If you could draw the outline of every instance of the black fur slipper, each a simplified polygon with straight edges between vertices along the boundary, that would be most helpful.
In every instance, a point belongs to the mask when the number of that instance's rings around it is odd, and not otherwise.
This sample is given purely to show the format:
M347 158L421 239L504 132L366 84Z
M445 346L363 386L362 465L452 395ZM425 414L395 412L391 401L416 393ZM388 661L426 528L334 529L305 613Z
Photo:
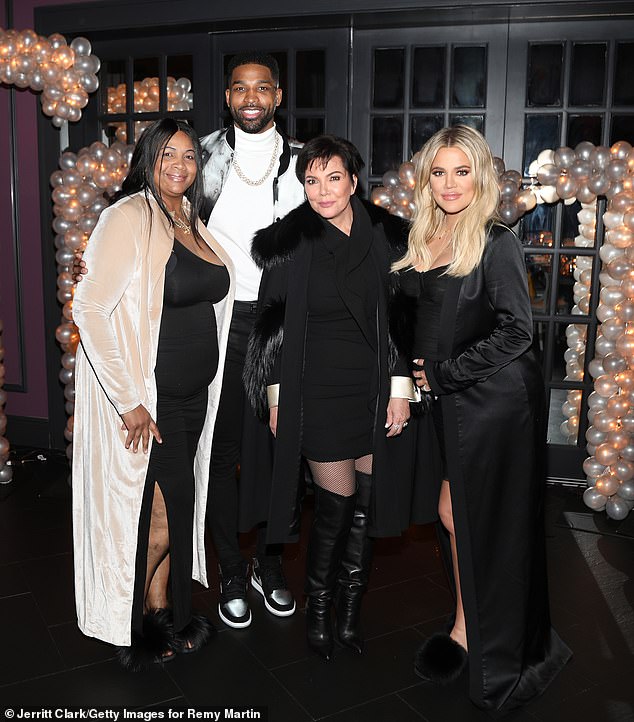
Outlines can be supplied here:
M178 651L182 653L191 653L197 651L209 641L214 634L216 634L216 629L209 619L202 615L194 614L191 620L187 626L175 635L175 639L178 645Z
M414 667L415 673L424 680L440 684L448 684L459 677L467 662L467 651L446 633L436 633L423 643L416 653Z
M164 609L156 609L144 615L142 634L132 632L132 644L128 647L119 647L116 656L121 665L129 671L137 672L146 669L155 663L173 661L179 648L173 632L172 617L172 611Z

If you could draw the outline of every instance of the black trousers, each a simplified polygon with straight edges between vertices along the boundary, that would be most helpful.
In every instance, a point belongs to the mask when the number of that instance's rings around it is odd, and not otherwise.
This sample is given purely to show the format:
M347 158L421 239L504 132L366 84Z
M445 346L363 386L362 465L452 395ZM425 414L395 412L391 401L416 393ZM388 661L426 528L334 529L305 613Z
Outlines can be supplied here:
M207 512L207 526L211 533L221 567L225 570L242 563L243 557L240 551L238 539L238 487L236 468L240 458L242 431L246 402L242 377L248 340L256 318L256 302L235 301L229 333L222 388L214 433L212 449ZM263 525L258 530L256 555L260 559L281 554L281 545L264 546L266 530Z

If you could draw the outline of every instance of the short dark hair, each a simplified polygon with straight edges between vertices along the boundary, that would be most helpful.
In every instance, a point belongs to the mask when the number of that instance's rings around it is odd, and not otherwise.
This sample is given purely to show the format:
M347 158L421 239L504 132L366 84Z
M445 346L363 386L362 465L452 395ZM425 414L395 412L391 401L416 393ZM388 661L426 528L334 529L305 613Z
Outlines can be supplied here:
M172 136L180 131L186 134L192 143L194 151L197 171L195 180L185 194L191 204L190 223L197 241L202 242L195 223L200 215L204 198L203 191L202 164L202 149L197 134L187 122L167 117L155 122L143 131L134 149L128 173L122 184L122 190L114 197L113 202L124 196L128 196L143 190L147 198L149 192L153 195L166 217L173 223L172 219L154 182L154 168L161 152Z
M277 87L279 84L279 67L277 61L272 55L256 51L251 51L238 54L232 57L228 63L226 79L226 87L230 88L232 74L235 69L243 65L252 64L260 65L266 67L270 70L272 78Z
M330 135L322 135L309 140L302 148L297 159L296 174L300 182L304 184L306 172L315 161L319 162L324 168L334 155L341 158L344 166L350 176L358 176L365 164L357 148L349 141L341 137Z

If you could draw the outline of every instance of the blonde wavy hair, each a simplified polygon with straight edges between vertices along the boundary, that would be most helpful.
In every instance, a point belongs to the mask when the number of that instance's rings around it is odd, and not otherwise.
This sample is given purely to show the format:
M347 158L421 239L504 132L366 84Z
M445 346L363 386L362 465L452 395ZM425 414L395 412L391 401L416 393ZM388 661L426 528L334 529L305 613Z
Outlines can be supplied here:
M417 154L416 165L416 183L414 198L416 208L409 234L407 254L392 265L392 270L396 271L416 266L427 271L433 261L428 244L439 233L445 218L445 213L437 204L432 195L430 181L432 165L438 151L445 147L456 147L463 151L469 160L474 189L474 195L470 204L461 214L452 234L453 258L446 272L449 276L467 276L481 261L487 239L487 227L490 221L498 220L497 209L499 198L499 189L491 151L484 137L475 129L462 125L441 129L431 137Z

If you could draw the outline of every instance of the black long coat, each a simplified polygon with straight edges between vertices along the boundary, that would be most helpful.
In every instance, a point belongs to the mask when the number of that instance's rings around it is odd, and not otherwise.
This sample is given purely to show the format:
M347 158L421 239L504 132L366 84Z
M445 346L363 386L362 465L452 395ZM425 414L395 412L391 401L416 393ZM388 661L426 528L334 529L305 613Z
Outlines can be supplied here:
M540 368L532 347L532 320L522 248L516 236L503 226L492 226L481 264L464 278L449 277L441 311L438 357L448 360L424 363L428 381L442 408L445 444L469 651L470 696L477 705L488 709L514 708L541 692L570 657L570 651L551 627L547 591L543 521L545 433L544 387ZM429 479L428 496L438 501L439 479ZM447 537L441 539L451 575L450 552ZM433 441L427 437L419 441L422 455Z
M307 314L307 291L313 244L323 231L323 220L305 203L275 224L257 233L252 244L252 257L263 270L258 302L259 314L249 342L244 375L247 395L260 419L250 414L246 424L241 463L240 504L240 527L245 530L262 521L268 521L267 540L270 544L295 539L301 452L302 375ZM390 375L409 376L409 363L389 340L388 313L391 262L405 252L407 238L407 224L382 209L353 197L354 213L368 213L371 223L371 236L367 242L376 273L378 292L376 314L378 334L377 366L379 386L373 450L373 473L374 479L370 533L377 536L398 535L409 525L414 441L407 428L400 437L386 439L384 425L390 389ZM268 428L268 407L266 401L266 387L276 375L281 381L277 435L275 442Z

